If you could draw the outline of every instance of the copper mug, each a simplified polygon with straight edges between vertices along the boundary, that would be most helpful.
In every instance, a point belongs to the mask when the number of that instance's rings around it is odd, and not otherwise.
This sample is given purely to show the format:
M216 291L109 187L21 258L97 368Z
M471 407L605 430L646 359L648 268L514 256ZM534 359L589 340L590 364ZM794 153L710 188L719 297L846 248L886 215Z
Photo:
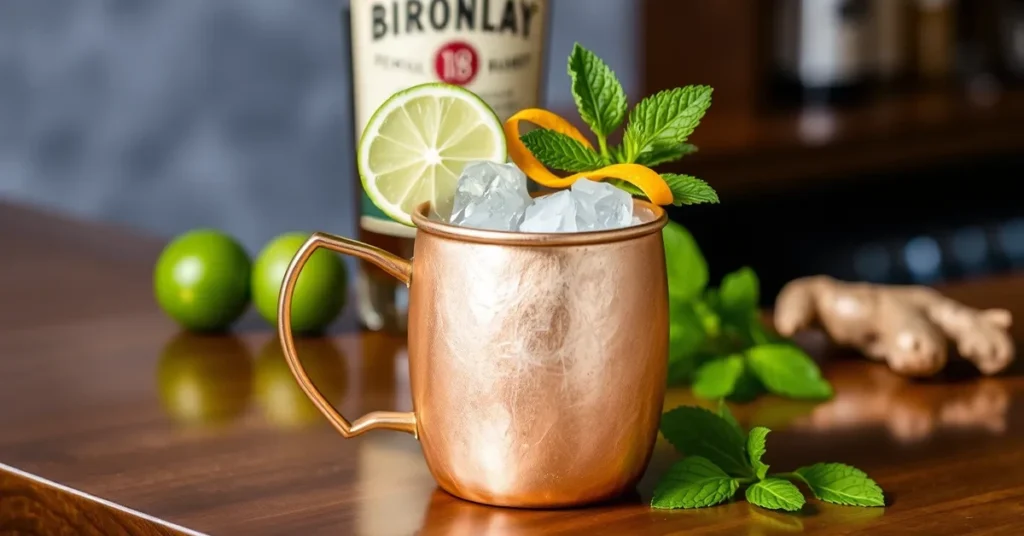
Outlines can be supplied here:
M668 220L662 208L637 199L634 210L643 223L623 229L578 233L529 234L458 227L428 218L428 204L421 205L412 218L418 229L412 263L368 244L315 232L297 252L286 272L279 302L279 335L287 362L303 390L337 430L346 439L377 428L413 433L419 440L429 469L441 488L457 497L490 505L543 508L578 505L611 499L633 489L647 467L657 435L667 375L668 325L667 284L661 230ZM414 412L372 412L350 422L316 389L299 362L289 322L292 295L299 273L312 253L322 247L370 261L409 286L408 354Z

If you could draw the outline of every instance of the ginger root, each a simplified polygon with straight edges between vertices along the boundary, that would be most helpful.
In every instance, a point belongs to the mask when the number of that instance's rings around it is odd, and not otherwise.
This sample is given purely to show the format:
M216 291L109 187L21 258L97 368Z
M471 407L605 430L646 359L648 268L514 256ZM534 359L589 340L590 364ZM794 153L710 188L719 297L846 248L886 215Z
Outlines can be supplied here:
M842 282L826 276L814 276L794 280L786 285L778 295L774 315L775 329L784 336L790 336L802 329L816 324L821 325L834 342L857 349L874 360L885 360L893 371L906 376L930 376L939 372L947 363L949 338L955 342L960 355L973 363L983 374L990 375L1000 372L1014 360L1014 345L1008 331L1012 321L1011 313L1004 309L976 310L947 298L931 288L920 286L895 286Z

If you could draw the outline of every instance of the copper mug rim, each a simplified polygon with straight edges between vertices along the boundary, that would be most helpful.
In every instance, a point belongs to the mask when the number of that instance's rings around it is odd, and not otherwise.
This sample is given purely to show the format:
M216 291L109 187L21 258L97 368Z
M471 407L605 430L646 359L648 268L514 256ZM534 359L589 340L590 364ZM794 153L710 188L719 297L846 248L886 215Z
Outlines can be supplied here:
M663 208L644 200L634 199L634 214L639 207L650 212L654 217L639 224L617 229L568 233L531 233L481 229L450 224L429 216L430 201L418 205L411 215L417 230L438 236L463 241L499 245L536 246L546 247L569 246L593 244L604 244L626 240L658 232L667 224L667 214Z

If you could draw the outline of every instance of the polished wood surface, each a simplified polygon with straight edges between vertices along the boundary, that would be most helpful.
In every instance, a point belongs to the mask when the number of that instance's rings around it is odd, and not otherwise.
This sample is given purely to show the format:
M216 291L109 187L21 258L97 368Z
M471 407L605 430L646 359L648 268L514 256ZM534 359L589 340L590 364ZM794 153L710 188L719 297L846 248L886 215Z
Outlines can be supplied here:
M302 394L288 370L271 329L250 315L231 336L209 337L182 334L159 312L151 296L151 268L162 242L109 226L85 223L0 202L0 465L0 535L69 533L74 534L320 534L388 535L393 534L766 534L801 531L824 534L1019 534L1024 523L1024 381L1020 367L999 378L980 379L961 366L932 381L911 382L895 377L883 367L828 350L817 335L800 340L823 359L825 372L837 388L836 399L819 405L768 398L735 409L743 423L772 426L767 461L778 471L823 460L851 463L868 471L886 489L889 506L884 509L845 508L812 501L800 515L778 515L739 502L697 511L651 511L645 504L658 477L676 458L663 441L636 493L615 503L588 509L535 511L489 508L455 499L438 490L425 466L415 437L379 431L346 441L333 431ZM386 335L356 333L343 321L328 338L302 340L299 352L315 383L342 409L355 415L376 409L410 410L404 343ZM949 294L977 306L1006 306L1024 320L1024 273L949 287ZM686 390L670 390L665 407L696 403ZM1020 321L1014 331L1019 345L1024 343Z

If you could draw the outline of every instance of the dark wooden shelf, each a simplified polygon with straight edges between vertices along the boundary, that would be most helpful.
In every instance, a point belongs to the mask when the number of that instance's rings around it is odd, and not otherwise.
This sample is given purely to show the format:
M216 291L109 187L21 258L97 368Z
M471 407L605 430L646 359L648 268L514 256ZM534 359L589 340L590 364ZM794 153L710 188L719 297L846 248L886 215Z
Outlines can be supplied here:
M759 116L725 116L714 114L714 105L691 139L700 149L699 153L667 166L664 170L698 175L713 184L720 192L742 194L793 188L807 183L836 177L920 169L950 161L1012 153L1024 149L1024 91L1016 90L973 96L951 89L898 96L847 109L810 108Z

